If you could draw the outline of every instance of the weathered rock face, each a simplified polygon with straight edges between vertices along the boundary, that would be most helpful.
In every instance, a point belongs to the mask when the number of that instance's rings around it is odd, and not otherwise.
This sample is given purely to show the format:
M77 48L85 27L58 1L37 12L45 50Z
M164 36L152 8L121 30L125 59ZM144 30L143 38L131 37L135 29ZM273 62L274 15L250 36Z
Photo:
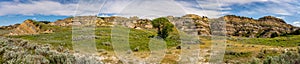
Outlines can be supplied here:
M225 19L221 21L226 21L226 30L227 36L233 36L248 37L255 38L259 37L268 38L275 37L288 34L295 33L295 31L299 31L299 28L293 26L288 24L283 20L275 17L270 16L266 16L258 19L254 19L246 17L232 15L228 15L220 18L218 19ZM205 36L210 36L211 34L211 27L215 27L216 26L211 26L211 20L214 20L208 18L204 16L200 16L193 14L188 14L181 17L177 17L169 16L165 18L167 18L174 24L176 24L176 26L182 26L180 29L180 27L177 29L184 30L196 30L198 33L198 35ZM91 20L95 21L96 26L103 26L122 25L130 28L141 29L152 29L151 20L147 19L140 19L137 17L131 17L129 18L113 16L111 17L106 17L86 16L78 16L77 19L82 19ZM66 18L68 19L61 20L54 22L56 25L65 26L69 26L74 20L74 18ZM184 25L189 23L192 22L190 25ZM81 21L79 24L82 23Z
M56 22L50 23L48 24L51 25L64 26L68 26L72 25L72 18L74 17L69 17L71 18L67 18L62 20L57 20Z
M223 17L226 22L227 22L226 26L227 34L230 36L239 36L256 38L257 37L270 38L279 36L284 35L290 34L300 29L298 28L293 26L285 23L282 19L277 18L269 16L264 17L257 20L255 19L245 17L230 15Z
M24 22L15 26L10 29L4 29L10 32L6 35L25 35L32 34L47 33L53 33L53 30L46 28L48 29L42 28L40 27L48 27L44 25L47 25L42 21L43 22L39 22L32 20L25 20Z
M185 15L187 16L179 17L167 17L172 24L174 24L177 29L182 31L191 33L195 34L196 33L197 34L201 36L206 36L210 35L210 30L208 22L208 20L204 20L202 19L206 17L202 17L193 15ZM192 32L196 32L194 33Z
M275 37L283 35L292 34L297 34L300 30L299 28L288 24L283 20L275 17L270 16L266 16L258 19L254 19L246 17L232 15L229 15L218 18L226 22L226 30L227 36L233 36L248 37L255 38L259 37L268 38ZM114 16L108 17L86 16L78 16L74 17L70 17L65 19L50 23L48 25L62 26L83 25L107 26L120 25L122 25L130 28L141 29L152 29L152 26L151 21L153 20L147 19L140 19L137 17L129 17L129 18ZM200 16L193 14L188 14L181 17L177 17L169 16L165 18L167 18L174 24L176 24L176 28L178 26L182 26L184 27L179 29L182 30L196 30L198 33L198 35L205 36L210 36L211 34L211 27L216 27L211 25L211 20L215 20L214 19L210 19L204 16ZM42 31L40 30L38 25L32 23L34 23L34 22L30 20L26 20L25 22L19 25L10 26L4 27L0 27L0 29L14 29L10 35L34 34L35 34L43 32L53 32L50 30L46 30ZM189 23L192 22L190 25L183 25Z
M35 25L33 20L25 20L25 21L13 30L9 35L17 35L32 34L38 34L40 30L39 26L36 26L36 23Z
M207 36L211 35L210 25L209 20L208 18L204 16L200 16L193 14L188 14L186 15L181 17L181 19L185 19L193 22L190 23L195 26L189 26L189 30L195 30L199 33L196 33L201 36ZM184 21L178 21L181 22L188 22L186 21L182 20ZM180 26L184 26L182 25L177 25ZM188 23L183 23L186 24Z
M105 26L122 25L130 28L141 29L150 29L152 28L151 21L152 20L146 19L140 19L137 17L129 17L131 18L119 17L115 16L109 17L105 17L89 16L75 16L77 17L72 17L61 20L55 21L57 22L50 23L50 25L63 26L81 25L90 25L101 26Z
M283 20L275 17L269 16L265 16L263 17L258 19L258 21L272 22L285 23L287 23Z
M266 16L258 19L254 19L246 17L237 16L233 15L229 15L225 16L218 19L225 19L219 21L225 21L226 31L227 36L237 36L241 37L260 38L270 38L279 36L290 35L295 35L300 33L300 31L299 33L300 28L292 26L293 25L287 24L284 20L274 17L270 16ZM194 15L193 14L189 14L182 17L176 17L178 18L171 17L167 17L167 18L171 19L171 22L175 20L181 20L178 22L185 22L188 19L193 19L194 23L196 23L196 28L191 28L198 30L198 35L206 36L210 36L211 34L211 27L217 27L213 25L211 25L213 19L208 19L207 17ZM185 19L187 19L186 20L182 20Z

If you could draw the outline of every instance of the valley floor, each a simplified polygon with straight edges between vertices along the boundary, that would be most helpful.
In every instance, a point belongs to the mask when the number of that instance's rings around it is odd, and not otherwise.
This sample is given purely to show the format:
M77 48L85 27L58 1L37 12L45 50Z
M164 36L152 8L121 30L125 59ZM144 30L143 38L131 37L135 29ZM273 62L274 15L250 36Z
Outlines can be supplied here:
M295 35L291 36L285 36L273 38L249 38L231 37L227 38L226 44L226 48L224 57L223 62L226 63L248 63L252 61L254 59L260 59L262 60L267 58L270 56L277 56L285 53L291 51L295 52L298 51L297 47L300 43L300 35ZM77 51L72 51L72 41L71 43L72 33L69 28L65 28L64 31L54 33L46 34L33 35L11 36L5 36L8 38L18 38L26 40L33 43L42 44L49 44L53 46L53 49L61 47L63 47L70 50L74 53ZM106 27L102 27L104 28L97 28L96 31L96 45L98 50L98 54L95 54L98 56L106 59L102 59L101 61L109 63L120 63L120 60L118 60L116 54L115 56L114 50L110 42L110 33L111 29ZM131 29L130 38L129 40L131 49L134 49L138 47L138 51L135 51L131 53L140 58L145 58L149 57L151 53L150 53L148 48L149 36L155 35L155 34L154 30L137 30ZM177 48L179 44L177 40L170 40L166 40L168 49L165 56L161 62L162 63L176 64L180 56L181 52L181 50ZM197 45L192 45L194 46L198 46L200 51L198 59L200 59L196 62L205 63L209 63L211 52L211 41L210 37L207 37L199 36L202 43L203 44ZM175 38L176 39L176 36L172 36Z

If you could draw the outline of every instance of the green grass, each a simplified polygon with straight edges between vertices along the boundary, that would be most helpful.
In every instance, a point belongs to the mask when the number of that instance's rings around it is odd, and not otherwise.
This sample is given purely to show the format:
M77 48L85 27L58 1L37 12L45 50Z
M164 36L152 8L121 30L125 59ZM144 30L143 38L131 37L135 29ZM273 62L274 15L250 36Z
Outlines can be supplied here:
M43 34L33 35L29 35L11 36L6 36L8 37L26 39L24 40L28 40L31 42L43 44L50 44L54 46L54 47L61 46L72 50L72 31L71 27L66 27L50 26L44 27L50 29L48 28L54 29L55 33ZM133 49L137 47L142 51L149 51L148 46L149 41L151 36L155 36L156 35L156 31L154 30L145 30L129 29L131 30L129 34L129 41L131 49ZM109 27L97 27L95 31L96 39L96 45L97 49L103 49L111 51L113 50L112 44L108 46L106 45L102 43L107 43L111 44L111 28ZM175 46L177 46L179 40L176 35L172 35L174 36L170 36L169 39L166 40L167 45L169 48Z
M274 46L289 47L291 47L300 46L300 35L287 35L289 36L284 36L272 38L244 38L236 39L232 39L230 40L235 41L241 43L252 44L261 45Z
M34 43L45 44L50 44L56 47L56 46L60 46L60 45L70 49L72 49L72 42L71 44L72 32L69 30L72 30L68 27L61 27L54 26L50 27L57 30L53 30L57 32L55 33L44 34L32 35L28 35L12 36L8 36L6 37L19 38L24 39Z
M131 49L135 49L134 48L139 46L141 50L149 50L148 47L148 43L150 39L151 38L147 38L150 36L155 35L155 32L151 31L143 30L129 29L131 30L129 34L129 41ZM113 50L112 46L107 46L104 44L102 43L111 43L111 28L109 27L100 27L96 29L96 36L98 36L97 41L96 39L97 44L97 48L100 49Z
M154 30L142 30L130 29L129 38L129 42L131 49L133 49L137 47L139 47L140 50L145 51L149 51L148 44L150 41L151 36L155 36L156 35L156 31ZM111 43L111 28L109 27L98 27L96 30L96 36L99 36L99 39L98 37L96 41L97 43L97 48L100 49L113 50L113 47L111 46L107 46L104 44L102 43L107 43L107 42ZM168 48L175 46L179 43L178 38L175 38L179 36L175 35L174 36L170 36L166 41Z
M251 58L252 56L251 57L252 53L253 52L238 52L227 50L226 51L224 57L224 61L227 62L230 60L236 60L243 61L247 61L245 59L247 58Z
M54 29L55 33L44 34L32 35L11 36L6 36L8 37L19 38L27 40L34 43L45 44L50 44L55 47L60 46L60 45L66 48L73 49L72 38L72 28L70 27L47 26L45 26L41 28L50 29ZM244 44L255 45L277 46L290 47L299 46L300 42L300 35L289 35L291 36L286 36L271 38L231 38L227 40L233 41L239 44L244 43ZM148 30L144 30L130 29L131 30L129 34L129 40L131 49L134 49L135 47L139 47L140 51L149 51L148 44L151 36L156 35L156 30L152 29ZM113 49L112 45L106 45L102 43L107 43L111 44L111 27L97 27L95 31L96 39L96 45L97 49L104 49L109 51L113 51ZM246 51L248 52L242 51L234 51L233 53L225 54L224 60L241 60L245 61L256 56L254 56L256 52ZM176 46L180 43L180 39L178 34L175 29L175 31L170 34L173 34L169 36L166 40L167 46L168 48ZM211 46L209 45L210 37L200 37L202 40L202 38L206 41L203 41L207 47ZM271 54L267 54L264 56L275 56L279 54L277 54L269 53ZM233 47L233 49L235 48L242 49L237 47ZM257 47L253 47L251 48L255 48ZM260 50L260 47L259 49L256 50Z
M281 54L285 50L283 49L289 48L294 49L294 47L299 46L300 42L300 35L290 35L286 36L282 36L273 38L255 38L237 37L230 37L227 39L228 41L227 43L231 45L226 47L228 48L225 50L228 51L233 50L231 51L236 52L238 53L225 54L224 58L225 62L247 62L252 60L248 60L252 58L256 58L263 57L259 59L263 59L269 56L277 56ZM266 53L265 53L261 51L264 51L265 49ZM277 50L272 50L274 49L279 49ZM259 54L262 53L264 54Z

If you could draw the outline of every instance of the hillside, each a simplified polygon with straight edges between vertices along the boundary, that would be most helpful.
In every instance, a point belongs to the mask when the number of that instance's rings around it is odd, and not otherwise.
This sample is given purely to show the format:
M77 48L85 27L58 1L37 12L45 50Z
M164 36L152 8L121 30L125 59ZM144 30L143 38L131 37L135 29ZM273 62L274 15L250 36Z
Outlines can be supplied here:
M30 20L26 20L22 23L9 26L0 27L1 35L5 36L0 41L0 43L4 43L1 48L0 52L7 55L12 52L16 52L15 56L18 56L23 59L30 60L33 58L39 57L38 60L43 62L41 63L62 63L61 61L57 62L51 58L60 58L64 61L74 63L78 63L78 58L76 62L74 57L82 57L82 61L87 61L85 56L80 56L82 55L77 53L73 50L72 35L72 25L88 25L95 25L95 39L98 54L96 54L95 58L102 58L96 61L107 63L120 63L120 61L115 55L114 50L112 46L111 39L111 28L114 24L119 25L123 25L131 30L129 34L130 48L135 51L126 53L133 54L138 57L143 58L148 57L150 53L148 46L149 39L155 35L156 30L152 26L151 19L141 19L137 17L128 17L130 18L116 16L108 17L86 16L78 16L76 17L71 17L53 22L40 21ZM271 16L267 16L257 19L250 18L241 16L229 15L224 16L219 18L210 18L193 14L189 14L181 17L166 16L169 21L177 26L183 25L184 28L178 27L182 30L191 30L189 29L197 30L201 43L200 45L192 45L195 46L199 46L201 49L201 55L199 58L199 63L207 63L211 54L210 48L213 43L211 41L211 29L213 20L223 19L226 23L226 33L228 37L226 43L226 49L224 57L224 63L245 63L250 62L252 58L261 60L268 59L269 56L272 57L280 55L286 53L290 51L294 52L299 51L296 47L300 45L299 35L300 33L299 28L288 24L284 20ZM165 58L160 62L167 63L176 64L181 52L180 39L177 31L172 32L170 37L165 40L167 44L167 50ZM16 59L21 62L26 62L20 59L9 56L4 56L0 54L0 63L4 63L9 61L14 62L15 58ZM27 45L36 46L36 49L26 48L26 46L19 45L23 43L23 39L31 43ZM23 49L16 48L19 50L23 50L23 52L32 52L30 53L23 53L12 50L16 47L25 48ZM7 51L1 52L1 49L5 47L10 49ZM54 51L44 51L45 46ZM188 25L184 24L189 24L188 20L193 22L196 24ZM31 57L26 57L21 55L23 54L33 56ZM15 44L10 46L6 46L5 44L10 44L8 43ZM94 59L88 59L92 62L94 62ZM14 41L12 42L6 42L6 40ZM63 48L64 52L59 52ZM88 20L86 21L77 21L79 20ZM22 40L15 40L14 38ZM45 55L39 53L45 53ZM62 55L65 58L61 58ZM265 62L263 61L257 61L260 62Z
M249 37L252 38L271 38L280 36L291 35L295 35L299 34L300 30L299 28L286 23L284 20L274 17L270 16L266 16L258 19L255 19L241 16L229 15L225 15L227 16L220 17L220 19L224 19L225 22L226 20L226 26L227 36ZM115 24L117 24L136 29L153 29L151 24L151 20L149 19L140 19L137 17L129 17L131 18L119 17L116 16L108 17L84 16L79 16L75 17L70 17L62 20L58 20L54 22L48 23L47 24L47 25L52 26L71 26L74 21L79 20L94 20L90 23L97 25L95 26L111 26ZM17 35L30 34L45 33L49 33L53 32L53 29L47 28L43 28L44 25L45 27L45 23L41 24L42 22L38 23L37 21L33 22L33 20L27 20L22 23L11 26L8 26L0 27L0 29L7 30L13 30L7 35ZM186 15L181 17L177 17L169 16L165 18L167 18L173 23L186 21L190 21L194 22L194 24L195 28L191 28L189 29L197 30L199 36L210 36L211 34L210 28L211 26L211 20L215 20L204 16L200 16L193 14L188 14ZM82 24L85 22L79 22L76 24ZM122 22L114 22L116 21L124 21ZM187 30L190 28L184 28ZM180 26L182 25L177 25Z
M299 33L299 28L286 23L286 22L281 19L270 16L266 16L258 19L254 19L246 17L236 16L232 15L228 15L223 17L224 19L227 23L226 27L227 29L227 34L233 36L241 36L255 38L259 37L266 38L271 38L279 36L292 35L300 34Z
M300 33L299 28L286 23L284 20L274 17L270 16L266 16L258 19L254 19L246 17L231 15L227 15L219 18L224 19L225 22L226 20L226 24L227 36L234 36L245 37L258 38L262 37L263 38L271 38L279 36L292 35L296 35ZM152 29L151 20L149 19L140 19L137 17L132 17L128 18L122 17L112 16L114 17L106 17L86 16L79 16L77 17L70 17L62 20L58 20L55 22L50 23L47 25L64 26L70 26L74 23L80 24L85 22L74 22L76 20L93 20L92 24L93 22L97 26L111 26L115 24L117 24L136 29ZM190 14L180 17L176 17L170 16L166 17L172 22L177 22L190 21L194 22L195 28L190 28L198 31L198 35L205 36L209 36L211 35L210 31L211 27L210 22L214 19L210 19L204 16L200 16L192 14ZM51 29L44 29L44 31L40 31L39 28L41 28L40 24L33 24L32 20L27 20L21 24L17 27L13 27L9 29L7 28L9 30L15 28L11 35L24 34L30 34L41 33L46 31L51 33ZM116 21L125 21L123 22L114 22ZM188 30L189 28L185 29Z
M269 38L249 38L251 39L245 38L228 38L225 57L223 62L232 63L243 62L252 61L248 59L256 58L263 59L268 57L269 56L275 56L280 54L289 50L294 51L298 49L293 48L299 45L300 40L296 40L300 38L299 34L294 36L283 37ZM32 43L36 43L40 45L44 44L48 45L52 45L51 48L56 49L63 47L70 50L74 52L72 47L71 36L72 33L68 27L63 27L59 30L63 30L61 32L57 32L48 34L28 35L10 36L10 38L18 38L22 39L27 40ZM96 44L99 54L100 57L104 57L108 56L109 58L104 59L103 61L110 62L114 62L119 60L115 58L111 58L111 57L115 57L114 54L113 48L111 43L110 32L111 28L107 27L98 27L96 30ZM155 33L151 30L144 30L130 29L132 30L130 34L129 33L130 39L129 37L130 45L131 49L134 50L137 48L138 51L133 52L136 56L144 58L148 56L149 54L150 53L146 51L149 51L148 46L149 38L147 38ZM176 63L176 59L178 59L178 55L180 55L180 49L177 48L178 44L178 35L173 35L173 39L171 39L167 40L168 50L166 53L165 59L161 62L166 63ZM207 62L207 60L209 60L211 42L210 37L206 37L204 36L199 39L204 43L200 45L201 51L201 62ZM264 50L268 53L264 53L263 57L258 57L263 50L264 52ZM199 45L194 45L197 46ZM75 53L70 53L73 54Z
M226 20L226 26L227 36L249 37L252 38L271 38L279 36L291 35L295 35L299 34L299 28L286 23L284 20L274 17L270 16L266 16L258 19L254 19L246 17L231 15L225 15L227 16L220 17L220 19L224 19L225 22ZM140 19L137 17L129 17L131 18L119 17L115 16L111 17L106 17L86 16L78 16L76 17L70 17L62 20L58 20L54 22L46 24L52 26L71 26L72 24L76 20L94 20L90 23L97 25L95 26L112 26L113 24L117 24L136 29L153 29L151 24L151 20L149 19ZM194 22L194 24L195 28L189 28L192 29L197 30L198 34L198 35L205 36L210 36L211 34L210 28L211 26L211 20L215 20L204 16L200 16L192 14L187 15L180 17L176 17L170 16L166 17L173 23L186 21L190 21ZM14 30L8 34L10 35L14 35L31 34L42 33L46 32L47 33L51 33L53 29L45 28L42 30L40 30L44 24L34 24L33 20L27 20L22 23L23 24L10 26L2 27L0 29L9 30ZM76 24L82 24L85 22L79 22ZM116 21L124 21L122 22L114 22ZM188 28L185 29L188 30Z

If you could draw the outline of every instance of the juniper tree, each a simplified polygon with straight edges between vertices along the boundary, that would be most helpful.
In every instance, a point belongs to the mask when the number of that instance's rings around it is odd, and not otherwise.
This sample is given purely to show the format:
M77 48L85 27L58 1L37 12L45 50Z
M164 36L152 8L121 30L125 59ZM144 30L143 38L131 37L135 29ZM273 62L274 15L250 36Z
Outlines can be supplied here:
M152 21L152 23L153 27L157 29L157 32L158 36L164 39L166 39L169 35L170 32L173 31L174 24L173 26L172 22L171 24L167 18L161 17L162 18L157 18Z

